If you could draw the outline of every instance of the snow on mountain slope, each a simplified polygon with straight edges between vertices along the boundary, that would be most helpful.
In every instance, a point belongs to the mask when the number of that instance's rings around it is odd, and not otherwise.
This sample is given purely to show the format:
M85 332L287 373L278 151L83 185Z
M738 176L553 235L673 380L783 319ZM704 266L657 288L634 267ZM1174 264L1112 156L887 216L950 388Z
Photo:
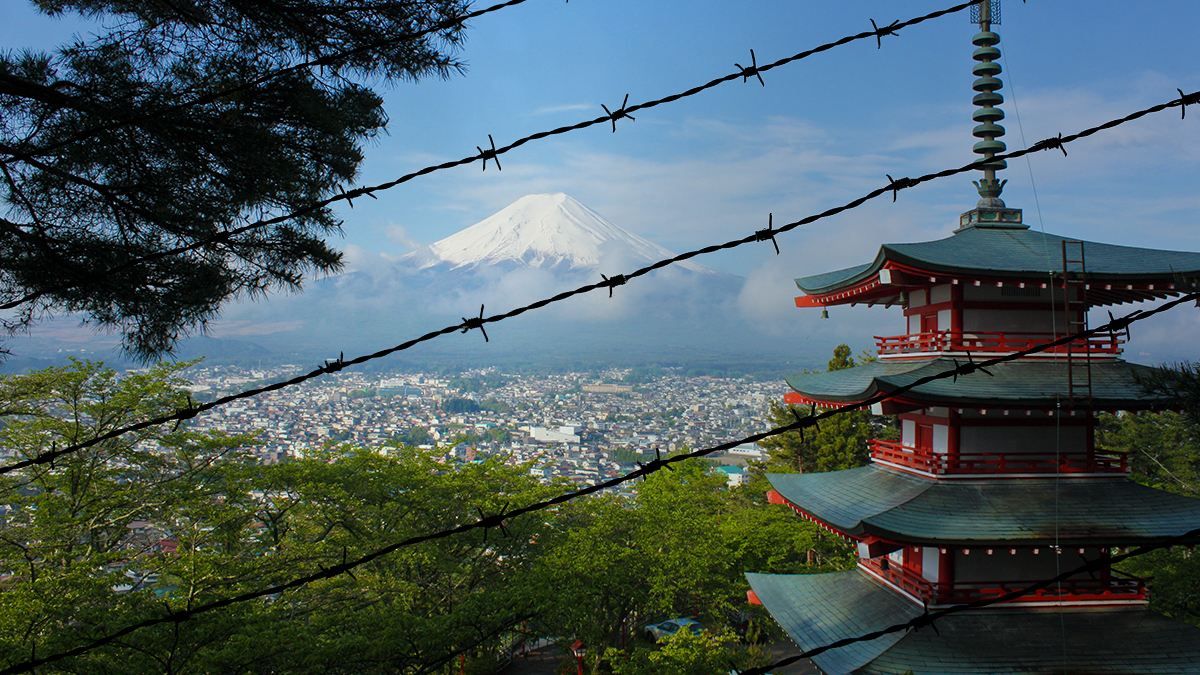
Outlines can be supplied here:
M514 264L542 269L590 269L613 265L641 265L674 255L669 250L613 224L569 195L556 193L527 195L478 223L436 242L430 246L434 259L426 261L423 268L446 263L455 268L502 264ZM711 272L706 267L685 261L678 266L696 272Z

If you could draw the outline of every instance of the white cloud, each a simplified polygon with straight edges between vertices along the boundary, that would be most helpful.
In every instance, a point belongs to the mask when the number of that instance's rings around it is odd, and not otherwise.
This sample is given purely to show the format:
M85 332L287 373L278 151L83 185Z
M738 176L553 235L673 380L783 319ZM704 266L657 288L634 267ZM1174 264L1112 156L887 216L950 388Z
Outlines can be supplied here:
M599 111L600 107L594 104L580 103L570 103L566 104L551 105L535 108L530 114L536 116L548 115L569 112L586 111L584 110L595 111Z

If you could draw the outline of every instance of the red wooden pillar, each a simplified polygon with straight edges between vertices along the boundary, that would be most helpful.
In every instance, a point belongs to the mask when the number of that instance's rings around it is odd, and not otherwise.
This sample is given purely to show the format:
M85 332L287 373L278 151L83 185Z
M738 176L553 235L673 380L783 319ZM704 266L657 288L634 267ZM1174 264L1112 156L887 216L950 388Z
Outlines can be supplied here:
M949 471L956 470L958 465L960 438L960 431L961 417L957 410L949 407L948 412L947 423L948 427L947 438L946 469Z
M939 548L938 569L937 596L939 601L943 600L949 596L953 590L954 574L954 549L949 547Z
M953 284L951 287L951 301L950 324L949 329L951 333L951 349L961 349L961 336L963 328L963 289L961 284Z

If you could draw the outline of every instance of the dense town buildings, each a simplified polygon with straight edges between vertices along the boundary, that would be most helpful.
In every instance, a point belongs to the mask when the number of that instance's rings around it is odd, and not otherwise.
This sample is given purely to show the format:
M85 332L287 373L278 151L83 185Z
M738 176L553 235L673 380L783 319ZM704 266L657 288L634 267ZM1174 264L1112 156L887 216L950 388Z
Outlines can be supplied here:
M627 370L614 369L595 373L509 374L486 368L452 375L421 373L366 374L350 371L282 391L232 403L192 422L198 428L258 434L257 454L265 461L278 461L329 444L346 443L388 451L404 444L434 448L462 461L496 455L516 464L530 463L530 471L546 479L563 477L583 483L613 477L642 455L705 447L765 429L767 401L779 397L779 384L732 377L691 377L668 372L629 383ZM196 398L220 396L260 382L293 375L299 366L281 366L273 369L197 368L188 372ZM723 461L735 466L760 455L756 447L729 452Z

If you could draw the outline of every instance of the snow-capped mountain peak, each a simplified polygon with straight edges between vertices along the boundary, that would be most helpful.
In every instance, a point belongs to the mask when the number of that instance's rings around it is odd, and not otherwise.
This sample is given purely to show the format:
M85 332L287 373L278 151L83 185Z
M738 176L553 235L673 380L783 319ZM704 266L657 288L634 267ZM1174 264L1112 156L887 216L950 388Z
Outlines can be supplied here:
M447 263L454 268L501 264L511 264L546 269L573 269L596 268L616 264L639 265L673 255L669 250L613 224L568 194L529 194L481 221L432 244L430 250L434 257L424 267ZM696 271L709 271L699 265L685 263L680 266Z

